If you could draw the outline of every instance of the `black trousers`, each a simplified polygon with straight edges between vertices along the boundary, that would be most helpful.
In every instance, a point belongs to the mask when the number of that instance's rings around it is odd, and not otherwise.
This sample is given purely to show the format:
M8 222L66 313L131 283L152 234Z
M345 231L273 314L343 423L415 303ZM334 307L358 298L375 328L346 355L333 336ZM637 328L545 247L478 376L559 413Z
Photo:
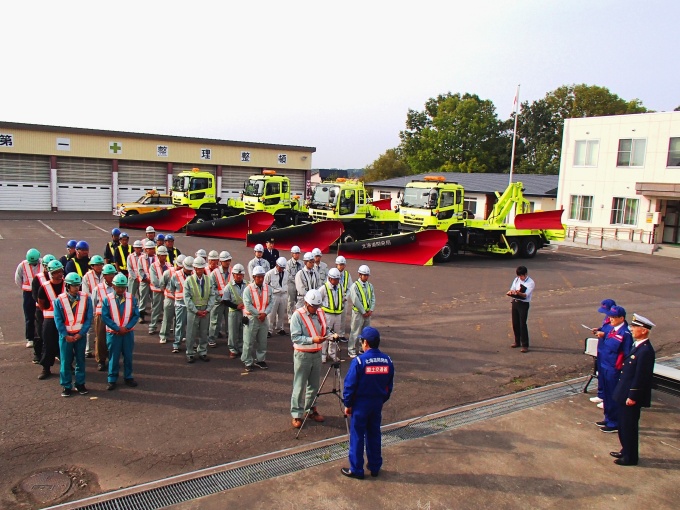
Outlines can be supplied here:
M34 361L39 361L41 357L42 353L42 349L43 343L42 338L42 334L44 319L42 311L39 307L36 306L35 317L35 326L36 336L34 340Z
M31 291L23 291L23 309L25 321L25 339L28 341L33 341L35 337L35 316L36 304Z
M515 345L520 345L523 347L529 347L529 339L527 323L530 303L514 300L512 303L512 322L515 339Z
M618 434L621 445L622 460L628 463L637 464L639 460L638 444L639 436L639 421L641 413L641 409L640 405L628 406L624 404L619 407L619 425Z
M43 324L43 331L42 338L43 342L40 363L43 366L44 370L48 370L55 364L55 359L59 354L60 350L59 345L59 334L53 318L45 318Z

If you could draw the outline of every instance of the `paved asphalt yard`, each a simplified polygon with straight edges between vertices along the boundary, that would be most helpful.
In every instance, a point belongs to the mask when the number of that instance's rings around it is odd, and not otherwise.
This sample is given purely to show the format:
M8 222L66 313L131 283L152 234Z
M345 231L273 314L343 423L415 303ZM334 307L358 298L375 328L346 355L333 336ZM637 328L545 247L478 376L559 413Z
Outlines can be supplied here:
M88 240L92 255L101 252L117 219L101 213L1 213L0 218L0 259L5 267L0 282L8 291L0 306L0 365L2 409L0 448L0 508L29 508L28 499L18 488L22 480L40 471L62 469L74 475L77 487L69 496L70 500L340 435L346 430L335 396L323 396L318 410L327 417L325 424L308 424L297 442L290 424L289 405L292 380L292 351L288 335L270 338L267 361L271 370L245 374L239 360L229 360L224 338L211 352L212 362L188 365L182 354L170 354L171 344L158 344L158 337L146 335L146 325L137 327L134 366L138 387L105 392L106 374L97 372L94 359L87 360L87 383L90 395L61 398L58 376L39 382L40 367L31 363L32 351L24 347L21 291L13 282L14 270L30 247L61 256L68 238ZM598 326L602 320L596 310L602 298L613 298L630 312L639 312L657 322L651 337L659 357L680 353L676 326L680 313L680 265L676 259L619 252L603 252L563 247L543 251L531 260L462 255L449 264L423 267L370 263L377 296L377 310L373 324L381 330L384 350L393 357L397 374L393 398L384 409L385 424L590 373L592 360L583 354L584 324ZM505 294L518 264L525 264L537 285L529 317L532 350L525 355L511 348L510 302ZM254 254L243 242L179 236L175 244L186 254L201 248L231 251L236 262L245 264ZM130 231L133 240L144 236L142 231ZM353 274L361 262L349 261ZM331 264L335 256L326 255L323 260Z

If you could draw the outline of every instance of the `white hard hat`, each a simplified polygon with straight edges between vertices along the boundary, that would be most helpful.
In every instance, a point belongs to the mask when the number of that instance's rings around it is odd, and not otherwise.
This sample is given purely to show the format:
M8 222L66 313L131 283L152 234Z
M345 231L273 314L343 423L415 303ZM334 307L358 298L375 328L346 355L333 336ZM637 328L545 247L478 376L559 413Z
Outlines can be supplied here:
M219 260L221 261L225 261L232 260L232 257L228 251L221 251L219 255Z
M207 257L207 254L205 250L203 249L199 249L195 254L196 257L200 257L204 259L208 258Z
M151 240L147 240L144 244L144 248L146 249L155 248L156 246L156 244Z
M262 275L262 276L266 274L266 270L261 266L255 266L253 269L253 273L252 271L253 276L257 276Z
M235 274L245 274L245 269L243 265L241 264L235 264L232 269L232 273Z
M264 248L262 244L257 244L256 246L255 244L254 251L257 252L264 252Z
M133 244L133 248L143 248L143 244L141 240L135 240Z
M153 226L147 226L146 229L146 233L155 233L155 230Z
M280 267L285 268L287 264L287 261L285 257L280 257L276 260L276 264Z
M194 257L190 256L186 256L183 262L183 267L188 270L193 270L193 267Z
M322 256L322 252L319 248L315 248L312 250L312 254L314 257L318 256Z
M331 268L328 273L328 278L340 279L341 278L341 274L339 270L336 268Z
M186 258L187 257L183 254L180 254L175 260L175 265L179 267L180 266L182 266L183 262Z
M366 265L362 265L358 268L358 272L359 274L370 275L370 268Z
M206 262L204 258L199 256L193 260L193 265L192 263L193 268L205 268L206 266Z
M211 250L208 255L208 260L218 260L219 258L219 253L215 250Z
M303 261L312 261L314 257L312 253L310 252L306 252L303 256Z
M156 251L157 255L168 255L168 251L167 247L163 246L159 246Z
M296 253L300 253L301 251L299 246L294 246L291 248L291 252L292 254Z
M335 261L336 264L346 264L346 260L344 256L338 256Z
M305 295L304 301L310 305L319 306L322 304L322 299L321 295L319 291L315 289L310 289Z

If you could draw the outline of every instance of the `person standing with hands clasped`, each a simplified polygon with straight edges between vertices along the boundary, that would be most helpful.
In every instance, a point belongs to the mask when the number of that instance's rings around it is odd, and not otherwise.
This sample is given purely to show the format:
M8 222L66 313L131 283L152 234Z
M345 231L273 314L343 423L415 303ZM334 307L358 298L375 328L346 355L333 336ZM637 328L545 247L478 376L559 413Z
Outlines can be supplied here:
M349 460L350 467L340 469L343 475L351 478L364 479L364 444L366 449L367 465L372 477L377 477L382 466L381 445L381 434L380 430L383 404L390 398L393 389L394 375L394 367L391 358L379 350L380 334L378 330L372 327L364 327L359 336L364 353L353 359L344 381L343 400L346 415L351 416L350 431Z
M526 353L529 349L529 338L527 322L530 304L535 285L534 281L528 276L528 269L524 266L519 266L516 270L516 277L506 295L512 298L512 322L515 341L510 347L513 348L521 347L521 352Z

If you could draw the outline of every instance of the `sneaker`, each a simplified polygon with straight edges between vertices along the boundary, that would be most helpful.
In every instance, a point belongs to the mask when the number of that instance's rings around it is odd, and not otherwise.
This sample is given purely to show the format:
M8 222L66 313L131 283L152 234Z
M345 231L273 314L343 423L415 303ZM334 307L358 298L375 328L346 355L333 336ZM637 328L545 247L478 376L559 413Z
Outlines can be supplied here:
M217 347L217 343L214 341L209 341L208 344L208 346L212 348L216 348Z
M38 356L34 356L32 360L32 363L35 364L39 364L40 362L40 358Z
M272 337L272 333L270 332L267 333L267 338L271 338Z
M596 422L596 425L600 426L598 427L602 427L606 426L607 423L606 420L602 420L604 421L600 421Z
M170 352L175 353L179 353L179 351L180 353L179 348L173 347L172 351Z
M361 480L365 479L363 474L356 474L352 472L349 468L341 468L341 474L347 477Z
M116 383L114 382L109 382L107 385L107 391L111 391L115 389L116 387Z
M229 355L229 359L235 359L239 357L237 353L233 352L230 352Z
M282 336L287 335L287 332L283 329L282 329L278 331L278 334Z
M25 346L27 348L33 348L34 346L34 342L31 340L27 340Z
M600 431L606 433L614 433L618 432L618 428L616 427L611 427L605 426L600 428Z
M43 369L43 370L39 376L38 379L40 380L44 380L50 377L51 375L51 373L49 369Z
M261 369L265 370L269 368L266 362L264 361L256 361L253 365Z
M148 333L150 335L154 335L158 333L158 330L154 329L155 330L149 330Z
M521 353L525 353L529 352L529 349L526 347L522 347L520 350Z
M597 407L601 409L605 409L604 408L603 402L601 402L597 404Z
M194 363L195 360L193 356L188 356L187 359L187 363Z
M596 396L595 397L591 397L589 400L594 403L600 403L604 400Z
M138 385L138 383L132 378L130 379L125 379L125 385L129 387L137 387Z
M245 365L244 370L246 372L252 372L254 370L253 365Z
M202 361L207 362L211 361L210 360L210 358L206 355L200 355L199 357Z
M64 397L70 397L72 393L72 392L71 388L68 388L64 387L62 393L61 391L61 396Z
M92 351L88 351L87 353L86 351L86 358L93 358L94 356L93 352Z
M106 371L106 362L102 362L104 363L98 363L97 368L97 370L101 372Z
M167 339L165 338L160 338L159 341L160 344L164 344L167 343Z
M76 390L77 390L79 394L84 395L88 394L89 392L85 386L84 384L82 385L76 385Z

